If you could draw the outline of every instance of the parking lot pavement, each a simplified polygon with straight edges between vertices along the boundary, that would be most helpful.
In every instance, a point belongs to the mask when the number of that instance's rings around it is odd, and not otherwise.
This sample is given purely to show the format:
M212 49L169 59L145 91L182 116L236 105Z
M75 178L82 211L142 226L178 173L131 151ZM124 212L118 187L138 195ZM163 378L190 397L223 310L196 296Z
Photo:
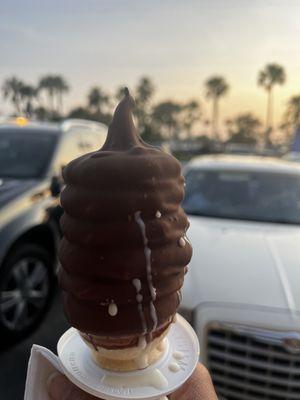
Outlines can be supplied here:
M61 335L69 326L64 316L58 290L56 291L53 303L45 319L38 329L29 337L22 342L8 350L1 351L0 356L0 398L4 400L22 400L24 395L24 389L27 369L27 365L31 347L33 343L44 346L56 353L56 345L58 340Z

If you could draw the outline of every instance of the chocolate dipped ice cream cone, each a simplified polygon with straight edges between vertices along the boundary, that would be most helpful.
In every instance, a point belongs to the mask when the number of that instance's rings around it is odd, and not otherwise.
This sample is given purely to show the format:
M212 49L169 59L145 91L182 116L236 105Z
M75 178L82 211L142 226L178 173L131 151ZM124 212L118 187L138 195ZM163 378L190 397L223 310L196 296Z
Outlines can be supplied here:
M70 162L63 172L66 186L60 197L64 212L61 222L63 234L59 254L61 265L59 276L66 316L72 326L78 329L84 341L91 348L93 359L102 367L116 371L141 369L156 361L163 353L164 339L173 320L180 302L180 290L183 284L186 267L190 260L192 249L185 236L188 225L187 217L180 206L184 193L184 180L179 162L172 156L144 142L137 133L132 116L133 100L126 89L124 99L119 103L108 131L107 140L100 150L83 156Z

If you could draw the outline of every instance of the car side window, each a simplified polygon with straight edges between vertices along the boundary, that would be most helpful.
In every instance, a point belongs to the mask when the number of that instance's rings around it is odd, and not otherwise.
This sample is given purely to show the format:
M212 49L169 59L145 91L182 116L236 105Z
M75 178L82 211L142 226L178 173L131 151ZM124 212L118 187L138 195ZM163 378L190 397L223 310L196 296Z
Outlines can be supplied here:
M101 148L105 141L107 133L106 126L102 129L86 127L87 126L73 127L69 132L64 133L60 143L54 165L55 171L55 175L60 176L62 170L68 163L74 159L79 157L84 154L95 151Z
M83 128L81 132L81 146L85 153L90 152L95 150L95 144L93 143L93 139L91 130L87 128Z
M85 152L90 152L95 151L102 147L104 143L106 137L106 133L104 134L99 134L99 132L92 129L87 128L83 130L82 131L82 144L85 150Z
M82 141L82 137L80 132L67 132L61 140L55 164L55 169L57 174L60 175L62 168L66 166L69 162L85 153L84 147Z

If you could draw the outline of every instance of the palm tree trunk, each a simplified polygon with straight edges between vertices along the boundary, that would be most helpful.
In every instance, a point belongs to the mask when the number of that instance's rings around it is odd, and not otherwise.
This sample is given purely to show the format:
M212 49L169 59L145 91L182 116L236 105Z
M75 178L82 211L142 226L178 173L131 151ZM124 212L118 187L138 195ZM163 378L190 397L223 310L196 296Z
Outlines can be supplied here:
M63 102L62 95L62 91L59 91L58 94L58 105L59 109L58 110L59 114L61 114L62 116L63 112Z
M40 90L38 91L37 91L35 99L36 99L36 102L38 107L43 107L44 109L44 105L43 92L42 94Z
M51 97L52 97L50 92L48 92L48 100L49 112L53 111L52 110L52 101Z
M20 98L19 103L19 114L22 115L26 115L26 103L24 98L22 98L24 99Z
M268 95L267 102L267 109L266 122L265 139L264 137L265 146L268 146L270 142L270 133L272 129L273 119L273 95L272 88L271 86L268 90L267 95Z
M53 114L54 112L55 107L54 102L54 93L52 92L49 93L50 103L50 109Z
M219 139L218 134L218 100L216 96L213 100L212 107L212 138L216 141L220 140Z
M32 107L32 102L29 98L26 105L26 114L27 114L30 119L32 115L33 105Z
M19 96L15 96L13 100L13 101L17 115L20 115L21 114L21 110L20 101L21 103Z

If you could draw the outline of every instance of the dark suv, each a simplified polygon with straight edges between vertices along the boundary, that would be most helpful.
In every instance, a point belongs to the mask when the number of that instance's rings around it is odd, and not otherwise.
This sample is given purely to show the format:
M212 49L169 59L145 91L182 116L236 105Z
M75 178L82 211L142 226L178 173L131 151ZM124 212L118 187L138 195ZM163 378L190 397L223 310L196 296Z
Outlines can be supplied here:
M47 308L53 289L56 264L56 251L60 234L59 221L62 212L59 202L59 194L63 185L61 172L63 167L71 160L83 154L100 148L105 141L107 130L105 125L83 120L68 120L60 124L53 124L30 123L25 126L19 126L14 124L0 125L0 336L3 343L15 342L33 329L41 320Z

